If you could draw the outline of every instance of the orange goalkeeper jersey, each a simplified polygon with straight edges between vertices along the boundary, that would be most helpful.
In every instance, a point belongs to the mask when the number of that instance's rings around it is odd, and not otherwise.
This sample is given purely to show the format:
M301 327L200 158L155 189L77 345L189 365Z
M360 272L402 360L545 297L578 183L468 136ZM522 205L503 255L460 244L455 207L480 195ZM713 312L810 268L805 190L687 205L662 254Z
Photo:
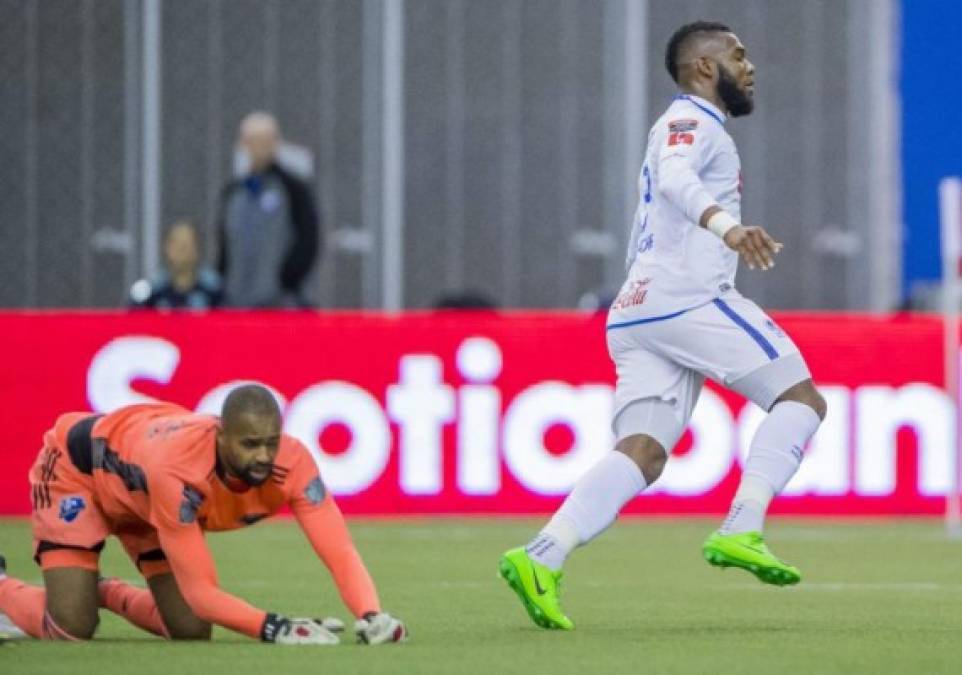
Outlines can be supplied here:
M92 428L91 473L97 504L115 533L149 524L156 530L161 546L187 602L199 617L257 638L267 613L219 589L213 560L201 530L223 531L249 526L288 504L311 544L331 572L343 600L355 616L380 609L375 587L355 547L337 506L325 488L316 464L305 446L289 435L283 434L271 477L262 485L238 493L228 488L216 472L216 436L220 418L196 414L170 403L128 406L98 419Z

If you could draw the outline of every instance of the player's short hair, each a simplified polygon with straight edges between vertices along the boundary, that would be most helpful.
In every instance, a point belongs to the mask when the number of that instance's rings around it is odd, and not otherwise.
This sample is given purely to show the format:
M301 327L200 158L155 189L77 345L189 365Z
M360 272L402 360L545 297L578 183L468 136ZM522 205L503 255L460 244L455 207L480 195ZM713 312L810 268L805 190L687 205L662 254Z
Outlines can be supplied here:
M697 21L681 26L671 37L666 48L665 61L666 67L674 82L678 83L678 57L687 42L699 33L729 33L734 32L726 25L718 22L708 21Z
M276 400L269 390L264 386L252 383L239 386L230 391L223 404L221 418L226 421L236 419L237 415L251 413L259 415L280 416L280 410Z

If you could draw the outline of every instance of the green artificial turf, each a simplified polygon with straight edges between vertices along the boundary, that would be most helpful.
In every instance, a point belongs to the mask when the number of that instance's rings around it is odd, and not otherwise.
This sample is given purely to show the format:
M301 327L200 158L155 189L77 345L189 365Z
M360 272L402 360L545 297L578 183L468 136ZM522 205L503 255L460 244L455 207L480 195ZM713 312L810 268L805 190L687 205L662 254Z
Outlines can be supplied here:
M795 588L764 587L743 571L711 569L700 557L700 542L717 521L666 518L625 520L572 557L566 569L564 608L577 625L574 632L546 632L531 625L515 596L495 576L500 551L526 541L542 521L452 518L435 520L351 521L354 537L378 585L384 607L407 621L412 640L403 646L365 647L348 642L336 647L286 647L264 645L218 628L212 643L169 643L145 634L105 611L96 640L80 645L23 641L0 645L0 674L40 673L264 675L275 673L529 673L533 674L602 673L962 673L962 542L946 538L939 520L814 521L774 519L769 526L768 541L777 554L801 567L804 581ZM292 521L268 521L243 531L208 536L224 587L260 607L294 616L348 616L327 574ZM25 521L0 520L0 552L6 555L11 575L34 581L40 578L30 556L29 526ZM110 542L103 558L103 573L136 580L136 574L115 540Z

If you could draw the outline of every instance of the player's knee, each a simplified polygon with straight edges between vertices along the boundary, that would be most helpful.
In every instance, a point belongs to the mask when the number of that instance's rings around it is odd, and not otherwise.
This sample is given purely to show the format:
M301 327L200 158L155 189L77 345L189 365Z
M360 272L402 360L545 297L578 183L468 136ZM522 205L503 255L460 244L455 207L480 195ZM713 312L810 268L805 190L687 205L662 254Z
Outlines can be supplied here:
M176 622L176 624L168 627L168 633L171 640L184 641L209 641L211 638L212 628L211 624L195 618L195 619Z
M819 393L813 382L809 379L797 384L790 388L780 396L776 402L791 401L797 402L809 406L818 416L823 421L827 413L827 403L823 396Z
M72 638L78 640L89 640L93 638L99 623L99 616L96 608L73 608L68 610L48 608L48 617L54 624L49 632L51 637L68 639Z
M648 485L650 485L658 479L662 473L667 460L667 453L660 443L650 436L640 434L627 437L618 442L615 449L632 459L642 472Z
M812 388L813 396L810 405L816 413L820 420L824 420L827 414L827 403L823 396L813 387Z

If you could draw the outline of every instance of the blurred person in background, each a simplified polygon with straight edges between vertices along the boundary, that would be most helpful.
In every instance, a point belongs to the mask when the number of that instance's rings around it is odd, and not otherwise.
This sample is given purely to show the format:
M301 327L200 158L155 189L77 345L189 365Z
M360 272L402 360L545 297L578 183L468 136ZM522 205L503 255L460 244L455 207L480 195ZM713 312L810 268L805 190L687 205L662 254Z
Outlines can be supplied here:
M319 225L314 199L307 184L280 166L277 159L281 136L276 119L268 113L254 112L245 117L240 125L238 142L247 162L246 174L230 183L223 189L218 227L220 246L219 269L224 279L227 304L231 306L253 308L291 308L308 306L301 289L317 258L319 249Z
M171 309L207 309L219 307L223 301L223 291L220 276L211 268L200 263L199 237L195 226L188 220L178 220L169 227L164 242L164 257L165 269L152 280L142 279L135 282L130 291L129 305L138 308Z

